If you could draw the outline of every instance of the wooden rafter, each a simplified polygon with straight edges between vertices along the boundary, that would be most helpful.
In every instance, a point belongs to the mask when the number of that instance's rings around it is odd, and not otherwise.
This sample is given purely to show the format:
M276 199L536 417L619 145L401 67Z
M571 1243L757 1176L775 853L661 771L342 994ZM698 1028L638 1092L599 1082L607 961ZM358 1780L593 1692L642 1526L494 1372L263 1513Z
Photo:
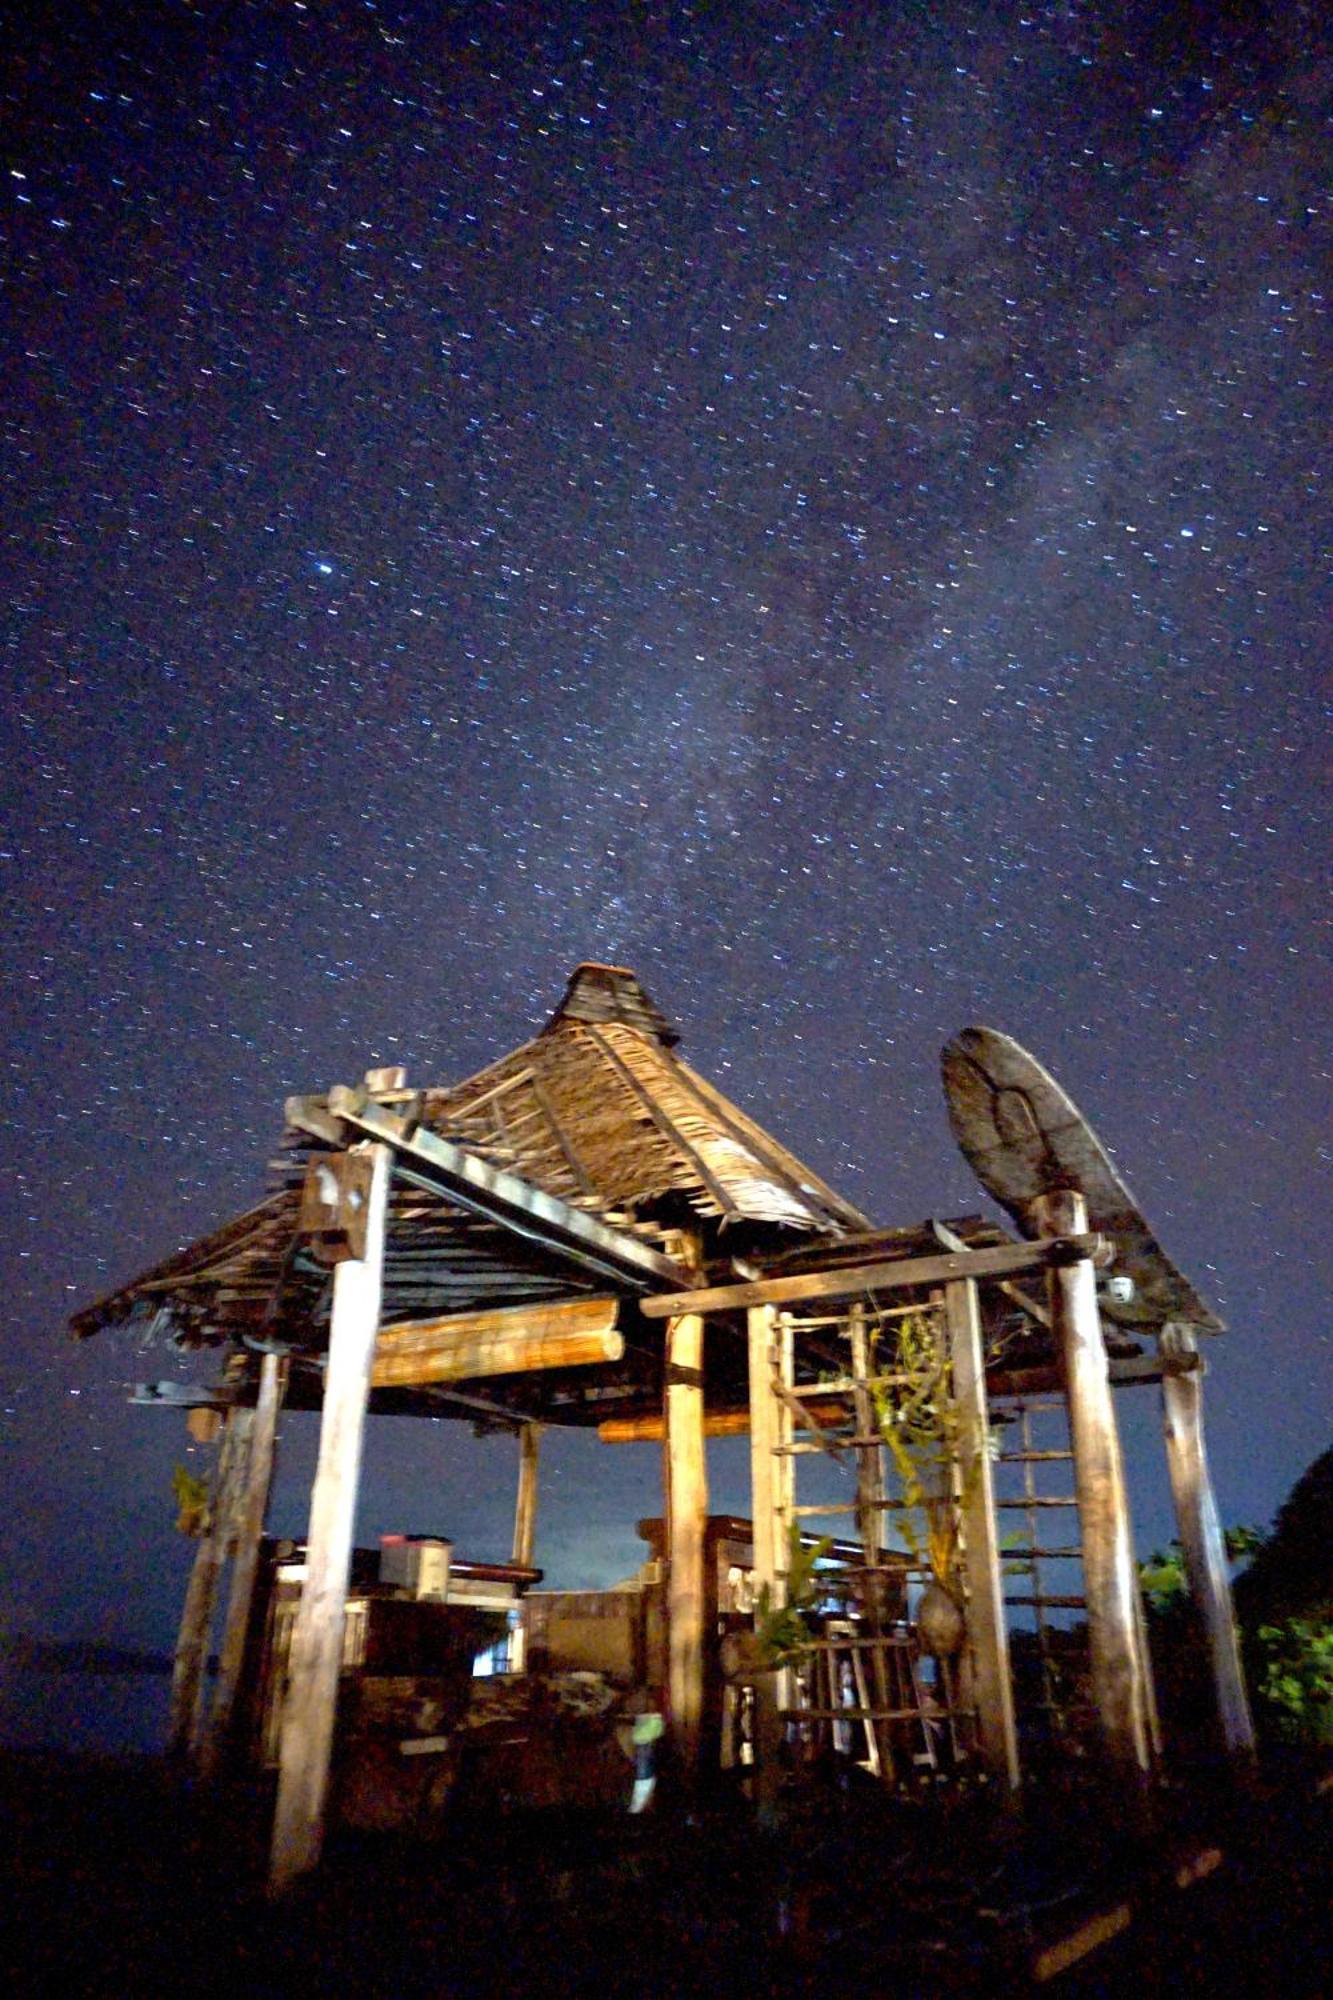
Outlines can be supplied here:
M396 1173L435 1194L485 1217L601 1276L647 1291L680 1284L684 1275L673 1261L631 1235L572 1205L425 1128L414 1129L370 1101L365 1091L336 1085L326 1099L289 1098L285 1113L290 1126L324 1135L332 1122L346 1135L383 1141L393 1149Z

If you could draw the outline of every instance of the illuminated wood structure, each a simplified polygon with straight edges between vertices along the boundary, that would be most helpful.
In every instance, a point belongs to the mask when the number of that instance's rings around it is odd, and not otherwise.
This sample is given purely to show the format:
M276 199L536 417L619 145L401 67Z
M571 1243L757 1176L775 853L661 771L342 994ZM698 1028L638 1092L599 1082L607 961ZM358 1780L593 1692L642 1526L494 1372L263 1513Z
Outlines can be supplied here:
M1030 1057L988 1030L969 1031L945 1052L948 1105L960 1143L1021 1234L974 1217L880 1230L679 1058L677 1034L627 969L583 964L541 1033L479 1074L451 1087L410 1088L402 1070L370 1070L362 1084L289 1100L275 1188L257 1207L75 1316L78 1336L127 1323L224 1355L219 1380L195 1394L225 1416L216 1500L190 1585L177 1663L172 1743L216 1770L228 1756L280 1404L323 1411L283 1725L271 1881L281 1891L316 1863L323 1837L363 1425L378 1413L451 1416L519 1439L513 1573L534 1574L539 1430L552 1424L596 1427L608 1442L657 1441L663 1453L665 1645L660 1687L678 1773L686 1783L715 1759L719 1730L716 1589L706 1583L709 1436L750 1433L753 1592L780 1604L800 1538L845 1515L803 1648L736 1673L726 1700L749 1717L752 1795L763 1804L795 1748L850 1745L886 1780L978 1761L1006 1791L1019 1784L1021 1731L1011 1654L1015 1608L1087 1612L1094 1735L1112 1768L1145 1772L1154 1754L1153 1717L1112 1391L1125 1382L1164 1381L1173 1489L1207 1632L1226 1746L1244 1751L1250 1739L1200 1428L1198 1334L1220 1324L1156 1246L1080 1120ZM928 1494L908 1489L890 1431L931 1366L942 1443ZM915 1617L929 1579L912 1523L924 1524L960 1621L958 1642L923 1688ZM1024 1516L1034 1580L1027 1593L1005 1588L998 1521L1007 1507ZM211 1716L204 1715L204 1662L225 1563L233 1578ZM836 1466L852 1497L801 1497L815 1466ZM1061 1595L1036 1580L1049 1562L1080 1565L1083 1591ZM1068 1464L1072 1491L1037 1491L1033 1472ZM1058 1447L1032 1442L1045 1409L1066 1425ZM139 1399L180 1403L165 1385ZM1136 1282L1105 1290L1109 1269Z

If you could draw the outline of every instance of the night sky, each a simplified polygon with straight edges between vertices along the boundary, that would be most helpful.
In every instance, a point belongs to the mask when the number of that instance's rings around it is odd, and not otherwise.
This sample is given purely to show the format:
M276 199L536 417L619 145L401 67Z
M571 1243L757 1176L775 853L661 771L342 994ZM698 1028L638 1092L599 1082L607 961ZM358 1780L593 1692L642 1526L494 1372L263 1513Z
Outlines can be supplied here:
M1089 1114L1170 1250L1230 1321L1208 1378L1208 1430L1223 1519L1264 1522L1330 1434L1321 694L1329 687L1320 464L1328 452L1326 101L1333 65L1313 7L888 5L108 5L11 33L2 103L5 1046L0 1629L169 1644L190 1552L172 1528L171 1465L187 1453L182 1420L125 1407L126 1382L191 1372L173 1352L67 1343L66 1313L259 1197L287 1095L402 1061L414 1082L461 1078L537 1029L580 958L629 963L685 1032L684 1055L883 1224L985 1207L945 1125L937 1050L962 1025L985 1020L1030 1046ZM508 1552L515 1452L458 1425L372 1423L361 1533L435 1526L479 1558ZM633 1520L659 1506L653 1450L553 1443L537 1552L556 1582L611 1581L638 1563ZM1141 1547L1169 1533L1155 1389L1121 1397ZM274 1524L299 1533L314 1426L289 1419ZM742 1450L716 1456L718 1503L745 1508Z

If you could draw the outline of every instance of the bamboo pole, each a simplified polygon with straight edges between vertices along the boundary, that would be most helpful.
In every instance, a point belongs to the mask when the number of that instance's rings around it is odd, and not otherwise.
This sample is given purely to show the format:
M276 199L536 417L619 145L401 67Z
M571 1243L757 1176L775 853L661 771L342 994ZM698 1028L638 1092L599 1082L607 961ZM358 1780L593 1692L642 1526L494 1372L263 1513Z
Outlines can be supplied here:
M1219 1723L1225 1747L1232 1755L1247 1756L1254 1751L1255 1738L1239 1650L1225 1546L1208 1467L1203 1431L1202 1376L1194 1333L1184 1325L1167 1324L1159 1340L1165 1369L1162 1382L1163 1416L1169 1476L1177 1525L1192 1595L1205 1633Z
M958 1410L964 1577L967 1591L967 1626L975 1676L981 1755L993 1777L1013 1791L1021 1782L1000 1554L996 1525L983 1340L976 1282L962 1279L945 1285L945 1306L950 1342L953 1393Z
M230 1593L223 1630L212 1710L201 1753L204 1776L216 1776L229 1748L236 1699L245 1660L261 1546L272 1483L277 1420L286 1384L287 1362L271 1351L262 1356L258 1392L239 1502Z
M1147 1709L1135 1609L1138 1586L1106 1355L1097 1303L1094 1262L1087 1257L1049 1269L1048 1300L1068 1401L1090 1641L1093 1698L1098 1714L1106 1759L1113 1770L1138 1777L1147 1772L1150 1761ZM1077 1190L1055 1190L1038 1196L1032 1204L1034 1225L1047 1236L1083 1236L1087 1226L1086 1200Z
M665 1444L668 1676L668 1707L673 1747L687 1785L698 1779L703 1719L705 1620L705 1550L708 1492L704 1431L703 1350L703 1317L688 1313L668 1322L666 1343Z
M321 1852L343 1640L344 1619L370 1370L381 1306L385 1230L390 1167L390 1148L377 1143L371 1147L372 1172L367 1200L365 1255L336 1265L318 1461L312 1494L305 1578L292 1639L289 1684L283 1712L279 1775L270 1864L269 1891L278 1895L316 1865Z

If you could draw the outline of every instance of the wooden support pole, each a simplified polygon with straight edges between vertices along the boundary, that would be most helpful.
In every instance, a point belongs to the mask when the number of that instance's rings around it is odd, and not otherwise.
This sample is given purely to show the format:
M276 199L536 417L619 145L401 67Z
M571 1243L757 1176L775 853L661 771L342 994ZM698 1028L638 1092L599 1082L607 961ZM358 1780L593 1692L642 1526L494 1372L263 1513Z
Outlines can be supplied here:
M202 1742L208 1655L220 1581L232 1531L237 1464L243 1453L252 1412L229 1410L209 1484L207 1525L196 1547L175 1650L166 1749L169 1757L194 1757Z
M275 1353L266 1353L261 1360L258 1391L238 1507L231 1585L221 1644L212 1709L202 1750L202 1766L205 1776L215 1776L229 1749L236 1700L245 1661L259 1559L272 1482L277 1421L286 1383L288 1363Z
M774 1354L792 1338L771 1305L752 1306L747 1312L749 1383L751 1500L754 1590L757 1604L766 1592L769 1603L780 1603L785 1592L787 1559L786 1532L794 1490L794 1460L790 1454L778 1455L778 1447L791 1442L791 1411L773 1391ZM761 1673L754 1682L752 1740L754 1755L753 1800L762 1818L770 1817L775 1806L780 1775L779 1760L782 1736L781 1708L789 1703L788 1674Z
M999 1543L996 1525L983 1340L976 1282L962 1279L945 1285L945 1305L950 1344L953 1393L958 1412L964 1575L967 1593L967 1628L973 1662L981 1755L993 1778L1013 1791L1021 1781Z
M1159 1340L1165 1369L1162 1382L1163 1412L1168 1469L1178 1531L1193 1599L1206 1637L1220 1729L1227 1752L1247 1757L1255 1748L1254 1729L1247 1696L1234 1617L1225 1545L1207 1463L1202 1420L1202 1376L1194 1333L1185 1325L1167 1324Z
M1080 1524L1091 1655L1092 1688L1107 1762L1114 1772L1138 1777L1150 1768L1150 1745L1136 1609L1138 1585L1107 1361L1097 1304L1094 1265L1089 1257L1053 1267L1048 1274L1048 1301L1068 1402L1075 1488ZM1056 1190L1037 1196L1032 1205L1034 1225L1045 1235L1081 1235L1087 1230L1086 1199L1076 1190Z
M541 1430L540 1424L533 1422L524 1425L519 1434L519 1472L512 1551L512 1561L516 1566L531 1567L534 1553Z
M270 1863L269 1892L279 1895L317 1864L321 1850L342 1651L344 1619L371 1362L380 1315L390 1155L386 1145L371 1146L372 1172L368 1189L365 1255L336 1265L318 1461L311 1501L305 1578L292 1639L288 1689L283 1711L278 1789Z
M522 1426L519 1432L519 1469L512 1550L512 1560L515 1565L531 1568L534 1555L541 1430L541 1424L533 1422ZM527 1665L527 1624L521 1619L511 1632L508 1671L522 1673Z
M666 1342L665 1444L668 1676L668 1706L673 1747L687 1785L697 1780L700 1757L704 1691L705 1547L708 1493L704 1430L703 1349L704 1322L700 1315L686 1314L668 1322Z
M857 1302L847 1310L853 1401L859 1443L856 1447L857 1482L856 1523L864 1569L860 1601L867 1631L876 1638L882 1637L887 1622L886 1577L880 1566L885 1487L882 1445L878 1441L878 1427L874 1402L866 1383L872 1372L871 1345L864 1306ZM883 1721L871 1724L874 1740L874 1768L884 1780L893 1780L894 1764L891 1727ZM883 1711L893 1706L889 1694L887 1664L882 1646L870 1650L870 1674L874 1707Z
M167 1757L182 1757L188 1750L196 1705L200 1697L220 1559L215 1534L221 1447L209 1474L209 1515L203 1532L196 1542L174 1654L170 1703L165 1749Z

